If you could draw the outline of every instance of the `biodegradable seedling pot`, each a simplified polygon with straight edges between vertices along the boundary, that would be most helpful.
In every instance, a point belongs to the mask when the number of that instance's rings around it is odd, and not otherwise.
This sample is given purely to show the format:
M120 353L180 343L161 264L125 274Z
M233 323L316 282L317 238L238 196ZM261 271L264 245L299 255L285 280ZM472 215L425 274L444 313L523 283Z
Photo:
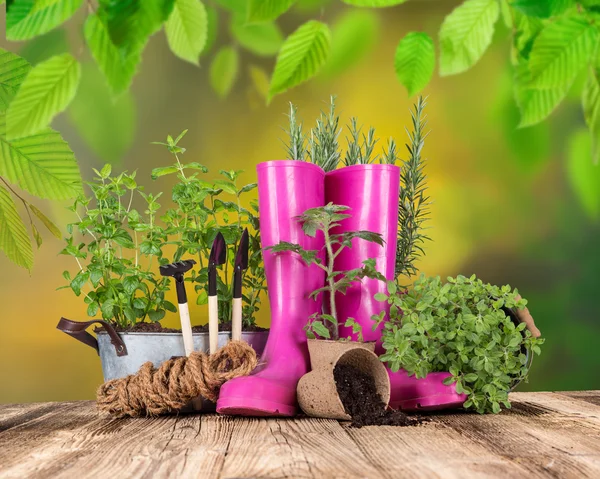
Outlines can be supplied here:
M374 352L375 343L362 343L347 341L335 341L310 339L308 345L312 370L301 378L298 384L297 391L298 402L302 410L309 416L342 420L348 420L352 419L346 412L338 394L334 374L335 367L339 364L349 365L373 377L377 391L383 402L387 405L390 399L390 382L386 369Z

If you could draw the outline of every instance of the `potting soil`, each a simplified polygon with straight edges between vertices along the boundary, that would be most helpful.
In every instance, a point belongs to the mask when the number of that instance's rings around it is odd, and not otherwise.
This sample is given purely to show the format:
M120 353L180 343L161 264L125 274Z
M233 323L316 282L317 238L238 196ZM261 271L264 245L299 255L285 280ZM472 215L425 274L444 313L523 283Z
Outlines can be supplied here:
M376 425L403 426L414 426L422 423L423 419L410 417L400 411L387 410L385 404L377 392L373 377L349 365L337 364L334 370L334 376L338 393L346 411L352 418L352 427L358 427Z

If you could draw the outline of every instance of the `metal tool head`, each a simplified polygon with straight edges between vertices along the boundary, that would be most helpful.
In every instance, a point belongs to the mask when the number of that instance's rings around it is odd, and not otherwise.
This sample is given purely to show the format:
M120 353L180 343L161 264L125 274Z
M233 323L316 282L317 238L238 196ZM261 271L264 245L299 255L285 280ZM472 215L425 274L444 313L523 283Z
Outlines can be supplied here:
M235 260L234 266L236 270L238 269L245 270L248 266L249 240L249 234L247 228L246 228L243 233L240 240Z
M196 263L196 261L192 259L188 260L185 260L165 265L161 265L159 268L160 274L163 276L173 277L182 276L186 272L193 268Z
M215 238L213 242L209 258L209 266L217 266L225 263L227 254L227 247L223 235L219 232Z

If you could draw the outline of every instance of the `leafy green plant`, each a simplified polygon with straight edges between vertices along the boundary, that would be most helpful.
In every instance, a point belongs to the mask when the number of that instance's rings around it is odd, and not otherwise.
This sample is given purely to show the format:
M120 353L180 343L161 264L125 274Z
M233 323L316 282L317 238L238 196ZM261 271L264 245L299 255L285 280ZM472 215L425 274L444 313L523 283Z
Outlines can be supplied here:
M439 277L428 278L422 275L408 291L398 291L395 282L388 282L388 295L379 292L375 299L390 303L390 318L385 324L382 337L385 352L380 359L388 364L392 371L403 369L419 378L424 378L428 373L449 371L452 376L444 380L444 384L455 384L456 392L469 395L463 407L473 409L480 413L500 411L501 406L510 407L508 393L515 382L526 379L529 371L528 355L539 354L543 339L533 338L523 322L516 326L506 312L504 308L523 308L527 303L509 286L499 287L484 283L473 275L469 278L462 276L448 279L444 284ZM373 316L379 321L384 320L383 316Z
M176 161L173 165L154 169L152 173L153 179L168 175L176 175L178 180L172 191L172 198L177 207L169 209L161 218L167 226L166 231L169 238L164 247L175 247L173 262L191 255L197 258L197 266L187 274L186 279L193 283L197 294L197 304L208 304L208 259L213 241L219 231L223 234L228 248L227 261L218 278L217 288L219 300L219 319L222 323L231 319L233 262L244 229L248 228L250 235L248 269L243 272L243 322L248 326L254 324L256 314L260 308L262 295L266 289L266 281L262 259L256 201L251 201L251 210L242 206L241 201L244 195L254 190L257 185L253 183L238 187L238 179L241 171L219 171L223 178L212 181L202 180L199 175L208 173L207 167L196 162L182 163L180 157L186 150L178 144L188 130L184 130L175 140L169 135L166 142L156 142L167 148Z
M429 214L426 178L424 171L425 161L422 156L425 138L429 135L425 131L427 124L427 119L424 111L427 104L426 99L420 96L411 113L412 121L412 131L407 130L409 142L406 146L409 155L407 160L402 161L401 170L401 186L400 190L397 247L395 271L398 283L404 275L409 278L417 273L416 261L424 254L423 245L429 238L424 232L426 222ZM331 96L327 113L322 111L307 141L302 122L298 120L297 107L290 103L289 126L286 132L289 138L284 143L289 158L302 161L310 161L320 166L326 171L335 170L340 163L342 152L338 141L341 131L339 124L339 117L336 113L335 96ZM398 154L395 140L390 138L380 154L374 152L378 140L375 136L375 130L372 126L366 134L361 134L362 127L358 127L358 119L352 116L348 129L350 134L347 138L347 147L343 163L347 166L379 162L383 164L397 164Z
M82 181L74 155L69 146L56 131L43 125L42 129L34 134L21 134L14 138L9 135L8 121L13 113L18 112L14 123L17 127L36 120L47 112L47 108L24 112L21 108L23 95L32 95L32 89L37 89L29 74L33 70L29 62L19 56L0 48L0 232L0 248L8 258L19 266L31 270L34 262L33 244L25 223L29 223L31 234L38 248L42 245L43 238L38 225L43 225L55 237L62 240L62 234L58 227L37 207L21 193L19 189L41 199L64 200L78 196L82 190ZM15 199L24 207L25 215L20 214Z
M330 203L325 206L307 210L297 218L302 225L303 230L308 236L315 237L319 231L324 235L324 250L304 250L300 245L287 242L281 242L276 245L266 248L274 253L290 251L299 254L307 265L315 265L326 273L326 286L317 289L309 295L316 300L319 294L327 292L329 301L329 313L318 313L310 317L305 329L309 338L321 337L339 339L338 327L339 321L335 301L336 293L345 294L347 290L353 283L366 277L380 279L384 276L377 272L374 259L365 260L361 268L345 271L334 271L334 260L344 249L352 246L352 240L357 238L383 245L383 240L380 234L367 231L355 231L336 234L331 231L339 225L341 221L352 216L344 213L349 207ZM360 326L351 318L342 318L346 324ZM326 257L325 262L322 258L324 253Z
M69 285L58 289L70 288L77 297L83 295L88 315L93 317L100 313L102 318L124 328L144 320L159 321L164 317L166 310L176 312L176 306L164 299L170 282L156 273L158 266L169 262L163 255L161 247L168 237L164 227L158 224L159 199L161 194L154 195L144 193L136 181L136 173L111 176L111 165L106 165L101 171L94 170L96 176L88 185L91 191L91 198L81 194L69 209L78 216L78 221L66 226L70 236L66 238L66 245L61 254L73 257L79 270L73 275L67 270L62 274ZM142 213L133 207L135 199L142 199L145 205Z

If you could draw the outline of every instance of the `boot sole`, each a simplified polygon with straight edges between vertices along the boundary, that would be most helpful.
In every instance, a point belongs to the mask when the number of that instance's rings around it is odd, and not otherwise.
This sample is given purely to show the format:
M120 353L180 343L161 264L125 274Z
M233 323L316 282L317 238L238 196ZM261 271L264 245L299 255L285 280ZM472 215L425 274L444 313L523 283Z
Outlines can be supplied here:
M287 404L278 403L261 399L254 399L239 397L226 397L228 398L219 399L217 403L217 413L225 415L247 416L254 417L292 417L297 414L298 408L296 405L291 406Z

